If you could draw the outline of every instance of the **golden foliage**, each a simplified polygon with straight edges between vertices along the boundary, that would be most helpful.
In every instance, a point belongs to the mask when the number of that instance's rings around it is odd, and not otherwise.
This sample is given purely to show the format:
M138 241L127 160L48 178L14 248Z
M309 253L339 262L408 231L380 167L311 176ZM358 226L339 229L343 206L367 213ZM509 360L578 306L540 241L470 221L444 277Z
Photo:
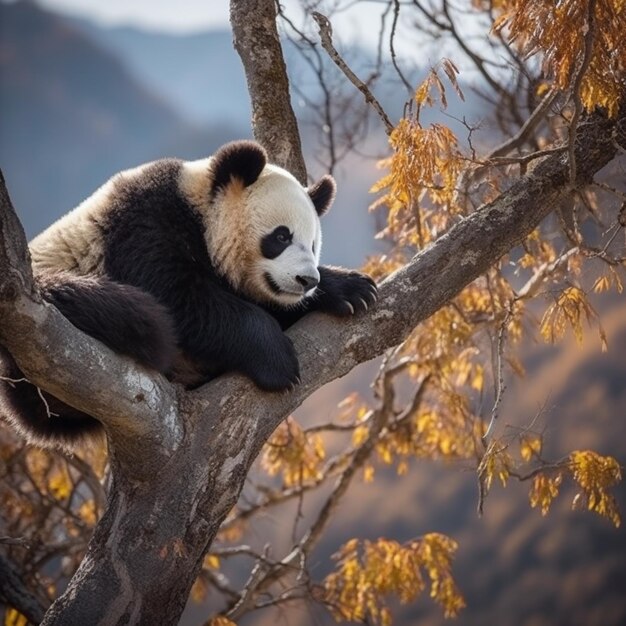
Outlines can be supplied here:
M404 420L401 424L387 430L380 438L375 447L379 459L386 464L392 464L397 457L413 456L418 458L439 459L448 459L471 458L475 451L475 434L468 426L467 415L450 407L445 407L439 412L428 409L417 411L411 418ZM400 461L397 470L399 475L403 475L408 469L404 461Z
M373 204L372 209L384 204L388 210L387 226L378 236L391 236L399 245L421 247L432 241L448 226L450 216L459 212L455 204L456 182L464 164L457 139L450 129L440 124L432 124L426 129L416 120L402 119L390 135L390 142L393 152L391 157L381 162L380 166L389 168L389 172L371 188L372 192L384 191L384 195Z
M447 103L446 90L444 84L440 78L436 67L431 68L426 77L417 88L414 95L415 102L419 107L425 104L428 106L433 106L438 98L443 108L447 108ZM457 76L459 71L455 64L448 58L444 58L441 62L441 68L447 77L454 90L460 99L464 101L464 96L457 80Z
M205 556L203 563L203 567L209 569L220 569L221 561L218 555L212 554L210 553Z
M571 477L579 489L573 500L573 508L585 508L607 518L617 527L622 523L615 497L606 491L621 482L621 469L618 463L613 457L600 455L590 450L572 452L566 462L558 464L558 468L552 477L548 474L551 470L538 471L534 476L529 495L530 503L533 508L540 506L542 515L546 515L553 500L559 493L559 488L565 475Z
M585 318L588 324L593 320L598 320L597 314L589 302L584 292L579 287L569 286L561 293L556 300L545 312L540 325L540 332L546 342L554 343L563 338L567 325L570 326L579 345L583 342L583 328L582 323ZM602 326L598 324L600 337L603 349L606 350L606 337Z
M465 605L463 598L454 581L451 572L452 559L457 548L456 542L444 535L432 533L404 544L384 539L360 542L356 538L348 542L332 557L338 562L338 569L324 579L325 598L337 620L366 621L382 626L391 626L392 616L386 600L394 595L403 604L413 601L427 588L426 576L430 582L430 595L443 609L446 617L454 617Z
M601 276L599 276L593 286L594 292L599 293L613 289L620 294L623 292L623 284L621 279L615 268L610 265L607 268L607 273Z
M4 626L27 626L29 623L28 619L23 615L13 608L8 608L5 614L3 622Z
M317 480L321 478L322 463L325 457L325 451L322 439L319 435L305 433L294 419L290 417L277 428L265 446L261 462L263 468L272 476L281 474L283 482L286 486L291 486L312 480Z
M494 30L508 29L511 40L516 42L528 57L539 52L542 56L543 68L557 88L565 91L571 88L583 66L588 38L592 37L589 48L590 54L580 85L580 99L588 111L597 106L605 108L611 117L617 114L621 95L623 74L626 70L626 47L624 43L624 25L626 21L626 3L622 0L562 0L558 2L548 2L532 0L500 0L492 4L501 13L492 26Z
M574 498L574 507L585 506L587 509L607 518L618 528L621 523L621 519L614 496L607 493L607 489L616 485L621 481L621 469L617 461L613 457L600 455L592 451L573 451L569 458L569 468L575 481L581 489Z
M562 479L561 473L557 474L553 479L543 473L538 473L533 479L529 495L530 504L532 508L539 506L541 507L541 513L544 517L548 511L552 501L559 494L559 489Z
M209 586L206 580L202 576L198 576L194 582L191 589L190 594L191 600L197 604L199 604L205 601L208 595L209 591Z
M498 478L504 488L507 484L511 471L515 464L505 445L494 439L488 446L486 452L481 460L477 471L485 493L487 493L491 488L494 478Z
M521 436L520 443L520 453L523 460L528 462L534 457L539 455L541 453L542 445L542 440L539 436L532 435Z
M26 452L27 466L31 477L40 491L49 494L55 499L61 501L67 500L73 491L73 487L67 467L60 459L38 448L28 448Z

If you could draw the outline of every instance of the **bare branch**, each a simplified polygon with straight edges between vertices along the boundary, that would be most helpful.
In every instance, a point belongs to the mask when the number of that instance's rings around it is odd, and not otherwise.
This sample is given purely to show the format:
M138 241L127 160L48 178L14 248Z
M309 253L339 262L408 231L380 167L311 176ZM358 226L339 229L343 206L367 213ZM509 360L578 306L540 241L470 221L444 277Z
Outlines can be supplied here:
M6 558L0 555L0 571L2 574L0 577L0 601L13 607L28 619L30 623L39 624L42 620L44 616L45 610L39 599L32 594L22 580L14 565Z
M595 32L595 10L596 0L589 0L586 26L587 30L584 36L584 44L583 55L580 66L575 75L572 88L572 94L574 105L574 111L568 128L570 180L575 185L577 164L576 165L575 144L579 120L582 113L582 105L580 93L583 78L591 62Z
M357 89L364 95L366 103L372 106L381 119L385 127L387 134L389 134L393 131L394 127L382 106L372 93L366 84L361 81L345 62L332 43L332 27L328 18L315 10L312 15L318 25L322 46L327 52L333 61Z
M520 147L526 142L546 115L558 94L557 90L550 90L544 97L524 123L520 128L517 133L491 151L485 158L485 161L506 155L511 151Z

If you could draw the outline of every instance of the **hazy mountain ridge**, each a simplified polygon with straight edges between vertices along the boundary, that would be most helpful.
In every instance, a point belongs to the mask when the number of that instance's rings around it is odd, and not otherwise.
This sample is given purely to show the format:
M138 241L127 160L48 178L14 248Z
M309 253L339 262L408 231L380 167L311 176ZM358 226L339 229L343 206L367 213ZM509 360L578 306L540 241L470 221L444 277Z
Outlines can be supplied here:
M237 120L247 127L251 114L248 94L240 61L233 47L231 32L218 30L186 35L175 35L138 29L131 27L105 27L96 25L87 20L73 19L72 23L109 52L124 60L133 76L159 94L174 108L190 121L200 124Z
M3 169L11 195L30 237L82 200L116 171L163 156L182 156L189 158L205 155L232 136L233 132L224 124L212 128L195 126L186 121L159 97L133 79L121 61L94 43L62 17L41 9L35 3L22 1L12 5L0 4L0 165Z

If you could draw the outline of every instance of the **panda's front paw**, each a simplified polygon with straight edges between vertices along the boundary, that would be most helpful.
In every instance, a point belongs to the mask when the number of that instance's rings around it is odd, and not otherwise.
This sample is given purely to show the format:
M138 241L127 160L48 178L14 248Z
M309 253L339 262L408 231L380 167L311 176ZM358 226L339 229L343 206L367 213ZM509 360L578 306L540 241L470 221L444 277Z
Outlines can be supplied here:
M265 354L263 359L252 366L250 376L258 387L266 391L277 391L292 390L300 383L299 364L291 340L282 333L281 347L277 346Z
M319 298L319 310L339 316L344 317L366 312L376 302L378 294L375 282L368 276L357 271L341 270L333 268L320 268L321 280L318 288Z
M254 381L257 386L266 391L277 391L292 390L300 381L298 360L292 342L282 331L277 322L268 316L266 319L256 319L253 324L254 328L252 333L248 337L248 343L244 361L240 365L240 370Z

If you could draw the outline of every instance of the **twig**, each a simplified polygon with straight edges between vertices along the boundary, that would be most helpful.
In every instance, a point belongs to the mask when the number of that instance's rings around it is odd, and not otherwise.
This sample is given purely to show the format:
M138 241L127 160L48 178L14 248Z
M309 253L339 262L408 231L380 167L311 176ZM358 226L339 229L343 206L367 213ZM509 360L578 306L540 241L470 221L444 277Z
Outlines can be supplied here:
M492 165L497 166L514 164L525 165L531 161L551 154L560 153L564 152L568 150L568 146L560 146L558 147L535 151L527 154L511 157L491 157L483 160L481 164L486 165Z
M0 536L0 544L18 546L26 548L30 547L28 540L24 537L17 537L17 538L6 536Z
M491 435L498 416L498 409L502 401L503 395L506 388L504 384L502 361L506 331L507 325L511 317L514 302L511 302L505 317L500 326L494 355L493 372L494 376L495 392L494 404L492 408L490 421L486 431L482 438L483 443L487 443Z
M511 151L523 145L544 118L548 110L556 98L559 93L555 90L550 90L544 97L532 113L520 128L516 134L492 150L485 158L486 161L506 155Z
M568 250L562 254L552 262L542 264L533 275L522 287L516 294L515 300L520 300L532 298L538 291L544 279L553 273L567 262L571 257L580 252L580 248L577 246Z
M312 11L312 16L318 25L322 47L326 50L332 60L356 88L364 95L366 102L372 106L382 120L388 135L393 131L394 127L385 111L381 105L364 82L359 79L342 58L332 43L332 26L327 17L316 11Z
M393 0L393 18L389 40L390 52L393 66L408 92L410 97L413 95L413 88L404 75L397 62L394 42L398 20L399 18L400 4L399 0Z
M584 36L584 50L582 62L574 78L572 90L574 106L574 110L568 130L569 175L571 185L575 187L576 181L577 167L575 151L575 143L577 132L578 123L582 112L582 104L580 96L580 90L585 73L589 67L591 61L595 31L595 10L596 0L589 0L587 19L587 31Z
M37 387L36 386L37 392L45 407L47 415L48 418L57 417L59 417L57 413L52 412L46 399L43 394L41 388Z

